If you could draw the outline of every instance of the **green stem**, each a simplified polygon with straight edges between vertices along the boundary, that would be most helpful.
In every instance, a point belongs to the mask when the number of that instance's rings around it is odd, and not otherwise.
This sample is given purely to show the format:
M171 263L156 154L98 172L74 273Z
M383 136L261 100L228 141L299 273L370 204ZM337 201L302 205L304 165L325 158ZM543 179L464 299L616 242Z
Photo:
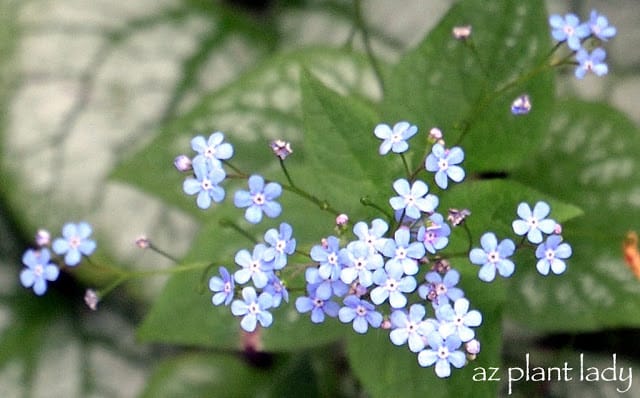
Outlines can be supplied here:
M354 0L355 22L359 30L362 32L363 42L365 49L366 54L369 59L371 65L381 90L384 94L385 88L383 75L381 69L372 49L368 31L365 24L362 14L361 0Z
M229 219L224 218L219 221L219 223L222 227L226 227L230 228L234 230L246 238L254 244L257 244L258 242L254 237L245 230L242 228L237 224Z

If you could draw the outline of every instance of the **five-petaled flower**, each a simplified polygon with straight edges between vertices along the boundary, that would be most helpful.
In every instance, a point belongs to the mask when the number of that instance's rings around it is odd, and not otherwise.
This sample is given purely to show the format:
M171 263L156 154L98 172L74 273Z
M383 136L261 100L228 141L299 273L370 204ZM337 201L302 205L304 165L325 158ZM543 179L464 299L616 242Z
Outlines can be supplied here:
M550 235L546 241L538 246L535 253L537 258L539 259L536 265L538 272L543 275L548 275L550 270L555 274L562 274L566 269L566 264L564 260L568 258L572 255L572 250L569 244L562 242L562 237L558 235Z
M592 10L590 16L588 23L591 33L592 34L599 39L605 41L616 36L617 30L614 26L610 26L607 18L603 15L599 14L596 10Z
M382 144L380 145L379 152L380 155L386 155L390 150L396 153L402 153L408 150L408 145L407 140L417 133L417 127L414 125L410 125L406 120L395 124L392 130L389 125L383 124L379 124L375 127L374 132L375 136L383 140Z
M481 266L478 276L482 280L486 282L490 282L494 280L496 271L503 277L508 277L512 275L515 269L514 263L508 259L515 252L515 245L513 241L509 239L504 239L499 244L495 233L487 232L481 236L481 243L482 249L478 248L473 248L469 254L469 258L472 263Z
M411 238L409 229L405 228L399 228L394 235L394 239L387 239L381 250L382 254L389 258L385 265L386 270L396 268L408 275L415 275L418 271L418 260L424 256L425 252L424 244L420 242L411 242L410 239Z
M554 231L556 224L555 220L546 218L550 213L550 207L546 202L540 201L534 205L533 212L527 203L523 202L518 205L517 213L520 218L512 222L512 227L515 233L521 236L526 234L529 241L535 244L542 242L543 238L542 233L550 234Z
M437 196L428 193L428 185L422 181L417 180L410 186L406 179L398 179L393 183L393 187L399 196L392 197L389 201L391 207L395 210L404 210L405 215L413 219L420 219L421 212L428 213L433 212L438 205L439 201Z
M39 250L34 250L30 249L25 252L22 258L22 262L27 267L21 271L20 276L21 284L26 288L32 287L35 294L40 296L46 292L48 281L55 281L59 275L59 268L50 262L51 257L48 248L43 248Z
M256 288L264 288L267 284L269 277L273 270L272 262L266 261L264 255L267 249L264 244L258 244L254 247L253 254L250 254L248 250L244 249L237 252L235 256L235 263L242 267L234 273L234 278L237 283L242 284L247 283L251 278Z
M444 304L448 304L450 300L454 301L463 297L464 293L460 288L454 287L459 283L460 277L459 272L454 269L450 269L444 276L437 272L432 271L425 275L425 279L428 283L420 286L418 292L421 298L431 301L433 306L437 307Z
M296 246L296 240L292 236L292 227L287 223L281 223L278 230L273 228L266 231L264 238L265 242L271 245L264 253L265 259L268 261L273 261L273 267L276 271L282 269L287 263L287 256L294 253Z
M469 301L463 297L454 302L453 307L449 304L445 304L437 308L436 313L437 319L441 321L438 332L444 337L455 334L464 342L469 341L475 337L475 332L470 328L479 326L482 322L482 316L479 311L475 310L469 311Z
M226 174L222 168L209 166L204 157L194 159L192 164L195 178L191 177L187 178L183 184L183 190L187 195L197 195L196 205L201 209L206 209L210 207L212 201L217 202L221 202L225 196L225 191L219 184L225 179Z
M426 337L435 331L435 322L431 322L422 319L426 316L426 310L424 306L420 304L414 304L410 306L408 314L403 310L394 310L390 316L390 320L392 329L390 333L390 339L394 345L402 345L408 342L409 349L413 352L418 352L425 348Z
M576 60L579 64L575 70L575 77L578 79L583 79L587 72L592 72L598 76L605 76L608 72L608 66L604 61L606 57L606 53L604 49L600 48L596 48L590 53L584 49L579 50L576 55Z
M338 316L338 312L340 308L338 304L330 300L323 299L316 297L316 290L318 285L310 284L307 287L308 296L301 296L296 299L296 309L301 313L311 312L311 321L314 323L322 323L325 319L325 315L336 318Z
M214 294L212 298L212 303L215 305L219 305L224 302L225 305L229 305L233 299L234 295L234 281L226 268L222 266L219 269L220 276L214 276L209 279L209 288Z
M242 291L243 300L234 300L231 305L231 311L233 315L243 317L240 323L242 329L248 332L254 332L259 322L262 327L269 327L273 320L272 314L268 311L272 306L273 299L269 293L263 292L258 296L253 287L244 287Z
M194 161L202 157L210 164L210 167L222 168L221 161L229 159L233 156L233 146L229 143L223 142L224 138L224 134L217 131L212 134L209 137L205 142L204 136L196 136L191 141L191 148L199 154L194 159Z
M427 157L425 161L425 169L430 172L435 172L435 180L437 185L442 189L446 189L448 185L448 178L455 182L459 182L463 180L465 176L465 172L463 168L458 166L464 159L464 151L459 147L454 147L447 149L439 143L435 143L432 148L432 152Z
M417 240L423 242L425 248L428 252L433 254L447 246L451 230L449 226L445 223L442 215L438 213L434 213L429 218L425 226L420 227L417 234Z
M389 303L392 308L402 308L406 306L407 302L407 298L403 293L412 293L416 288L417 283L414 277L409 275L405 276L401 268L397 267L393 267L387 270L383 268L377 269L373 274L373 282L378 286L371 290L370 295L371 301L375 304L379 305L388 299Z
M344 300L344 307L339 308L338 316L341 322L346 323L353 322L353 329L358 333L363 334L367 332L369 325L375 328L380 327L383 317L370 302L361 299L354 295L349 295Z
M73 267L80 263L82 255L87 256L91 255L96 250L96 242L89 238L92 233L92 228L87 222L81 222L77 224L68 223L63 226L62 233L63 237L55 239L52 245L52 250L58 255L64 255L64 261L66 265Z
M262 219L263 211L268 217L273 218L279 216L282 210L281 205L275 201L282 193L282 189L281 185L275 182L270 182L266 184L263 177L259 175L251 175L248 181L249 191L240 190L235 193L234 200L234 205L239 208L247 208L245 215L246 220L254 224L259 223Z
M581 48L581 40L586 38L591 34L590 27L586 24L581 24L579 18L574 14L566 14L564 18L559 15L551 15L549 18L549 23L552 28L552 37L559 42L567 41L567 45L571 50L576 51Z
M457 368L463 367L466 362L465 354L459 350L462 343L459 337L455 334L451 334L445 339L437 332L433 332L426 338L431 348L422 350L418 354L418 361L421 367L427 367L435 364L435 372L438 377L442 378L449 377L451 373L451 365Z

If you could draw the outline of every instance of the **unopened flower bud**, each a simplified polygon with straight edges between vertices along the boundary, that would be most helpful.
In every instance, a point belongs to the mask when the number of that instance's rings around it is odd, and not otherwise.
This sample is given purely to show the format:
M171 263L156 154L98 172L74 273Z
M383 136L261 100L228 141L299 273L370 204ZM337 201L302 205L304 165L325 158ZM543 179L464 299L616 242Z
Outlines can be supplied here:
M449 261L446 259L442 258L435 261L432 267L432 270L441 274L445 274L451 269L451 265Z
M50 234L47 230L41 229L39 229L36 233L35 238L35 242L38 247L45 247L50 245L51 239Z
M380 327L381 329L385 329L386 330L391 329L391 327L392 325L390 320L388 319L384 319L381 324Z
M138 247L142 249L146 249L150 247L151 243L149 239L146 236L142 235L137 238L135 242Z
M468 354L473 355L475 359L475 357L480 351L480 343L477 339L473 339L465 343L465 348Z
M336 225L341 226L342 226L348 223L349 219L349 217L345 214L341 214L336 217Z
M557 222L554 228L554 234L560 235L561 234L563 229L562 230L562 225L558 223Z
M275 140L270 143L270 146L274 154L282 160L286 159L293 151L292 151L290 143L283 140Z
M178 155L174 160L174 165L178 171L185 172L192 170L192 162L190 158L185 155Z
M434 143L438 143L444 146L445 144L442 131L438 128L437 127L433 127L429 132L429 134L427 138L429 142Z
M86 304L90 309L94 311L97 309L97 305L99 301L99 298L96 292L92 289L87 289L85 293L84 300Z
M453 28L452 33L455 39L460 40L466 40L470 35L472 31L472 29L471 25L467 25L465 26L457 26Z
M511 110L512 114L517 115L525 115L529 113L532 107L529 96L527 94L523 94L515 99L512 103Z

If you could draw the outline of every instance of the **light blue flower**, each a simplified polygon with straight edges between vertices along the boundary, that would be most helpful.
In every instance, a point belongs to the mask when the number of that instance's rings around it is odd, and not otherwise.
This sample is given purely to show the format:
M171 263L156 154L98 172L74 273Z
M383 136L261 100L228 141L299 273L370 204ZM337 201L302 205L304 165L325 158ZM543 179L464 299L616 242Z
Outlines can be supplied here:
M335 281L339 279L342 267L340 263L340 250L339 246L340 242L338 238L334 236L330 236L324 240L322 244L313 246L310 252L311 259L319 263L319 269L318 267L319 274L323 279Z
M435 179L436 183L440 188L445 189L447 188L449 179L455 182L459 182L463 180L465 176L465 172L463 168L458 166L464 159L464 151L459 147L454 147L447 149L439 143L435 143L432 148L432 152L427 157L425 161L425 169L430 172L435 172Z
M273 261L273 267L276 271L282 269L287 263L287 256L294 253L296 246L296 240L292 236L292 227L287 223L281 223L279 227L279 231L275 229L270 229L265 233L264 240L271 245L264 253L265 257L268 261Z
M576 61L580 64L576 67L574 75L578 79L583 79L587 72L592 72L600 77L606 75L608 72L608 66L604 61L606 57L606 53L604 49L600 48L596 48L590 54L587 50L581 49L576 53Z
M271 182L266 184L262 176L258 175L251 175L248 181L249 191L240 190L235 193L234 200L235 206L239 208L248 208L245 212L245 218L251 223L256 224L261 221L263 212L269 217L272 218L279 216L282 210L281 205L275 201L282 193L282 189L281 185L275 182Z
M346 295L349 291L349 285L345 284L340 278L334 280L330 279L325 279L321 277L318 268L314 267L306 268L305 275L305 279L308 285L315 285L315 296L323 300L328 300L333 295L339 297Z
M408 148L407 140L417 133L417 127L404 121L395 124L392 131L389 125L383 124L379 124L375 127L374 132L375 136L383 140L383 141L379 149L379 155L386 155L390 150L396 153L404 153Z
M183 184L183 190L187 195L197 195L196 205L201 209L208 209L213 201L219 203L224 199L225 195L224 189L218 185L225 179L226 175L223 169L218 167L209 167L204 158L194 159L192 164L195 178L191 177L186 179Z
M390 205L395 210L399 210L404 209L406 215L414 219L420 218L421 212L428 213L433 212L438 205L438 198L434 195L428 194L428 185L422 181L417 180L410 186L406 179L398 179L393 184L394 189L399 195L390 199Z
M418 271L418 262L425 254L425 248L423 243L419 242L410 242L410 231L406 228L400 228L395 232L394 239L387 239L381 251L383 255L389 258L384 266L388 270L394 268L400 270L408 275L415 275Z
M418 353L418 361L421 367L427 367L435 364L435 372L438 377L443 378L449 377L451 373L451 365L457 368L463 367L466 362L466 355L459 349L462 343L459 337L455 334L450 335L445 340L437 331L431 334L426 338L431 348L423 350Z
M451 230L449 226L445 223L442 215L438 213L434 213L429 218L425 226L420 227L417 234L417 240L423 243L427 251L433 254L447 246Z
M222 266L219 269L220 277L216 276L211 277L209 281L209 289L215 293L212 298L212 303L217 306L224 302L225 305L229 305L233 299L234 295L234 281L226 268Z
M616 28L614 26L610 26L607 18L603 15L599 14L596 10L592 10L590 16L589 20L588 25L592 34L599 39L605 41L615 36L617 32Z
M536 265L538 272L543 275L548 275L550 270L555 274L562 274L566 269L566 264L564 260L568 258L572 255L572 250L569 244L565 243L562 243L562 237L558 235L550 235L546 241L538 246L535 253L537 258L539 259Z
M581 24L579 18L574 14L566 14L564 18L559 15L551 15L549 18L549 23L552 28L552 37L559 42L567 41L567 45L571 50L576 51L581 48L581 40L589 36L591 32L588 24Z
M424 306L420 304L414 304L410 306L408 315L404 310L394 310L390 316L390 320L392 329L390 333L390 338L393 344L398 345L402 345L408 342L409 349L413 352L418 352L425 348L426 337L435 331L434 323L423 320L426 314L426 310Z
M62 233L63 237L55 239L52 245L52 250L58 255L64 255L64 261L66 265L73 267L80 263L82 255L87 256L91 255L96 250L96 242L89 238L92 233L92 228L87 222L81 222L77 224L68 223L63 226Z
M482 280L489 283L495 279L496 269L502 277L508 277L512 275L515 269L514 263L508 259L515 251L515 243L509 239L505 239L499 243L494 233L489 232L482 235L481 240L482 249L478 248L473 248L469 254L469 258L472 263L481 266L478 276Z
M373 282L378 286L371 290L370 295L371 300L374 304L379 305L388 299L390 306L395 309L405 307L407 303L407 299L404 293L410 293L416 290L417 282L413 276L405 276L401 268L397 267L391 267L388 271L382 268L375 271L373 275Z
M363 334L367 332L369 325L374 328L380 327L383 319L382 315L378 312L372 304L365 300L363 300L354 295L349 295L344 300L344 307L339 308L338 316L341 322L346 323L353 322L353 329L358 333Z
M268 311L272 306L272 298L269 293L263 292L258 296L253 287L245 287L242 291L243 300L234 300L231 305L231 311L234 316L243 316L240 324L242 329L248 332L254 332L259 322L262 327L269 327L272 323L273 319L272 314Z
M271 295L273 300L272 305L273 309L279 307L283 299L287 304L289 300L289 295L287 290L283 282L277 275L273 273L269 273L269 279L266 286L263 288L263 292L267 292Z
M463 297L455 301L453 307L449 304L445 304L437 308L436 312L436 316L440 323L439 332L444 338L455 333L463 343L471 340L475 337L475 333L471 327L478 327L482 322L482 316L479 311L475 310L469 311L469 301Z
M44 248L37 251L30 249L25 252L22 258L22 262L27 267L20 272L20 283L26 288L33 288L34 293L39 296L43 295L47 289L47 282L57 280L59 273L59 268L50 262L50 253L48 249Z
M361 221L355 224L353 228L353 232L359 239L367 244L372 252L375 252L381 249L387 239L384 236L389 227L386 221L379 219L374 219L371 223L370 229L365 222Z
M223 141L224 139L224 134L218 131L210 135L206 142L203 136L196 136L191 141L191 148L199 154L193 160L203 157L209 163L211 168L215 167L220 168L222 167L221 160L230 159L233 155L234 150L232 145Z
M450 269L443 277L437 272L433 271L426 274L424 279L429 283L419 286L418 293L421 298L431 301L433 306L437 307L444 304L448 304L450 301L454 301L463 297L465 292L455 286L459 283L460 277L459 272L454 269Z
M237 252L235 256L235 263L242 267L242 268L234 273L234 279L239 284L247 283L251 278L256 288L264 288L267 284L269 277L273 270L272 263L265 261L264 254L266 250L266 246L262 244L258 244L254 247L253 254L250 254L248 250L244 249Z
M364 287L370 287L373 283L373 271L383 267L384 261L381 255L377 253L372 253L368 244L362 241L355 241L350 243L345 250L341 252L341 263L344 265L340 272L340 279L347 284L350 284L357 280L358 283Z
M527 239L532 243L537 244L543 241L543 233L549 234L553 232L557 223L554 220L546 218L550 213L550 207L546 202L540 201L534 205L533 212L528 204L523 202L518 205L517 214L521 219L516 220L512 222L512 226L515 233L520 236L527 235Z
M325 319L325 315L335 318L338 314L340 308L338 304L330 300L323 299L316 297L316 291L317 285L308 285L307 288L308 296L301 296L296 299L296 309L301 313L311 312L311 321L314 323L322 323Z

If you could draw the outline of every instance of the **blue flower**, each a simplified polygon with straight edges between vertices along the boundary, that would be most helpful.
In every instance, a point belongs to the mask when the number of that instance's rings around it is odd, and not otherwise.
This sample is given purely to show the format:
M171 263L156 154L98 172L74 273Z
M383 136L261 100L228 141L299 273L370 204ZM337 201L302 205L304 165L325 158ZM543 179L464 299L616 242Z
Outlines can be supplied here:
M390 205L395 210L399 210L404 209L406 215L414 219L420 218L421 212L429 213L434 211L439 202L438 198L434 195L428 194L428 188L427 184L419 180L415 181L410 188L409 183L406 179L398 179L393 184L394 189L399 195L390 199Z
M536 265L538 272L543 275L548 275L550 269L555 274L562 274L566 269L565 259L569 258L572 254L572 250L569 244L565 243L562 243L562 237L558 235L552 235L547 238L546 242L539 245L535 251L536 256L539 260Z
M559 42L567 41L567 45L571 50L576 51L581 48L581 40L589 36L591 32L589 26L586 24L581 24L578 17L574 14L566 14L564 18L559 15L551 15L549 19L549 23L552 28L552 37Z
M215 293L212 298L212 303L215 305L219 305L224 302L225 305L229 305L233 299L234 293L234 283L233 279L225 267L222 266L218 268L221 277L215 276L211 277L209 281L209 289Z
M266 286L273 269L272 264L264 260L264 254L266 250L266 246L262 244L257 244L254 248L252 256L246 248L238 251L235 256L235 262L243 268L234 273L234 278L237 283L242 284L246 283L250 279L252 280L256 288L263 288Z
M341 297L347 294L349 290L349 285L345 284L340 278L334 280L330 279L326 279L320 276L319 269L314 267L306 268L305 275L305 279L308 284L316 286L315 289L315 296L323 300L328 300L333 295Z
M210 163L211 167L215 167L219 168L222 166L220 160L225 160L231 158L234 152L233 147L231 144L223 142L225 136L220 132L213 132L205 142L204 136L196 136L191 141L191 148L199 154L193 159L203 158Z
M520 236L527 235L527 239L532 243L537 244L543 241L542 232L549 234L553 232L556 225L556 221L546 218L550 213L550 207L546 202L538 201L535 205L532 211L528 204L523 202L518 205L517 212L518 216L521 218L512 222L512 226L515 233Z
M430 216L426 226L421 226L418 231L417 236L417 240L423 242L426 250L430 253L435 254L437 250L440 250L447 246L449 240L448 237L450 235L451 231L450 227L445 223L442 215L438 213L435 213Z
M527 94L523 94L515 99L512 103L511 110L512 114L517 115L524 115L529 113L532 107L532 105L529 97Z
M592 10L590 16L589 20L588 25L592 34L599 39L605 41L615 36L617 32L616 28L614 26L610 26L606 17L606 16L598 14L597 10Z
M316 295L316 291L317 285L308 285L307 288L308 296L301 296L296 299L296 309L301 313L311 312L311 321L314 323L322 323L327 315L334 318L338 316L339 306L337 303L329 300L318 298Z
M498 244L498 242L495 234L488 232L481 237L481 243L482 249L474 248L469 252L469 258L472 263L478 265L482 265L478 275L480 279L486 282L492 282L495 278L496 269L501 276L508 277L513 274L515 267L514 263L508 259L515 251L515 243L509 239L505 239Z
M604 49L600 48L596 48L589 54L587 50L581 49L576 53L576 59L579 64L576 68L575 73L575 77L578 79L583 79L587 72L592 72L598 76L605 76L608 72L608 66L604 61L606 57L606 53Z
M385 155L391 150L395 153L404 153L408 148L407 140L417 133L417 127L405 121L396 123L393 127L393 131L387 124L380 124L375 127L374 132L375 136L383 140L383 141L379 149L379 155Z
M448 185L448 178L455 182L459 182L463 180L465 176L465 172L463 168L458 166L464 159L464 151L459 147L453 147L449 149L445 149L440 143L435 143L432 148L432 152L427 157L425 161L425 167L427 171L436 173L435 178L436 183L441 189L446 189Z
M341 322L346 323L353 322L353 329L358 333L363 334L367 332L369 325L375 328L380 327L383 319L382 315L376 311L374 306L366 300L362 300L354 295L349 295L344 300L344 307L339 308L338 316Z
M466 362L466 355L459 349L462 343L459 337L455 334L450 335L445 339L437 332L433 332L426 338L431 348L423 350L418 353L418 361L421 367L427 367L435 364L435 372L438 377L442 378L449 377L451 373L451 365L457 368L463 367Z
M287 256L294 253L296 246L296 240L292 236L292 227L286 223L280 223L279 231L275 229L270 229L265 233L264 240L272 246L268 247L264 254L266 259L270 261L273 260L273 267L276 271L282 269L287 263Z
M425 275L425 280L429 283L420 286L418 293L421 298L431 301L433 306L436 307L444 304L448 304L450 300L454 301L463 297L465 292L455 286L459 283L460 275L458 271L451 269L443 277L437 272L430 272Z
M340 256L339 239L334 236L330 236L325 240L324 238L322 245L316 245L311 248L310 255L311 259L319 263L319 267L318 270L321 277L326 280L332 280L334 281L339 279L341 271Z
M272 305L273 309L279 307L282 301L288 302L289 298L288 292L283 282L274 273L270 273L268 282L266 286L264 287L263 292L267 292L271 295L273 300Z
M68 223L63 226L62 233L63 237L55 239L52 245L52 250L58 255L64 255L64 262L69 266L75 266L81 262L82 255L87 256L91 255L96 250L96 241L89 239L92 232L92 228L87 222L81 222L77 224Z
M407 303L407 299L403 293L411 293L416 289L417 283L413 276L405 276L401 268L397 267L391 267L388 271L382 268L375 271L373 275L373 281L377 286L370 293L371 300L374 304L379 305L388 299L392 308L401 308L405 307Z
M455 334L459 337L462 342L466 342L472 340L475 336L475 332L469 327L478 327L482 322L482 316L479 311L475 310L469 311L469 301L463 297L454 302L453 308L450 304L443 305L437 308L436 313L436 317L440 322L439 333L444 337Z
M242 208L248 207L245 213L245 218L251 223L256 224L261 221L263 212L269 217L274 218L280 215L282 209L280 204L274 200L282 194L282 188L280 184L273 182L266 184L262 176L257 175L253 175L248 179L249 191L240 190L235 193L234 201L235 207Z
M408 342L409 348L412 352L418 352L424 349L427 336L435 331L434 323L423 320L426 313L425 307L420 304L413 304L409 309L408 315L404 310L394 310L389 317L392 329L390 333L390 338L393 344L398 345L402 345Z
M423 243L419 242L410 242L410 231L406 228L400 228L395 232L394 239L387 239L381 251L383 255L389 258L385 265L386 270L394 268L401 270L408 275L415 275L418 271L418 260L422 258L425 254L425 248Z
M353 228L354 233L359 239L367 244L372 252L378 251L384 244L387 239L383 237L389 228L387 222L381 219L374 219L371 223L371 228L368 227L366 223L361 221L355 224Z
M258 321L262 327L269 327L273 320L272 314L266 311L272 307L272 297L269 293L263 292L258 297L253 287L245 287L242 291L243 300L234 300L231 305L231 311L234 316L243 316L240 324L242 329L248 332L255 331Z
M381 255L377 253L372 253L368 244L362 241L356 241L350 243L347 247L341 254L342 262L344 265L340 272L340 279L347 284L351 284L357 279L358 283L364 287L370 287L373 283L373 271L383 267L384 261Z
M194 172L195 178L190 177L185 180L183 184L183 190L186 194L191 195L197 194L197 206L201 209L206 209L210 207L212 200L217 203L222 201L225 196L225 192L223 188L218 185L225 179L226 175L223 169L218 167L210 167L204 158L195 158L192 165Z
M27 267L20 272L20 283L26 288L32 287L36 295L41 296L46 292L48 281L55 281L59 275L59 268L50 262L50 253L48 249L43 248L38 251L30 249L25 252L22 258L22 262Z

